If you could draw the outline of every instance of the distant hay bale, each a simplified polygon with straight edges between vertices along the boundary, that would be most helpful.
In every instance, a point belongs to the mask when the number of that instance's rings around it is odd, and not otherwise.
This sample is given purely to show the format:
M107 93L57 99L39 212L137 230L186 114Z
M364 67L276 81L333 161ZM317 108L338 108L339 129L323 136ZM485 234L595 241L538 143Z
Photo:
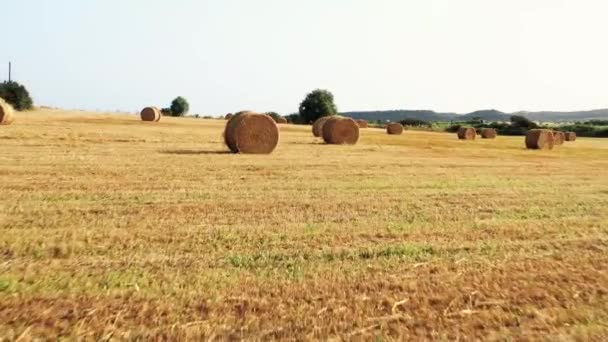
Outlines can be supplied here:
M364 120L359 119L361 120L356 120L356 122L359 126L361 128L368 128L368 121Z
M258 154L271 154L278 144L279 138L279 129L273 118L264 114L260 114L249 112L245 112L234 116L227 122L224 134L225 143L233 153Z
M475 140L476 136L476 131L474 128L468 127L461 127L458 131L457 135L460 140Z
M564 132L558 131L554 131L553 134L553 142L554 146L563 145L565 140L565 136Z
M353 145L357 143L359 138L359 126L353 119L339 116L332 116L325 121L322 128L322 135L326 144L346 144Z
M495 129L491 128L482 128L480 134L483 139L495 139L497 135L497 131Z
M404 131L404 127L399 123L392 123L387 126L387 133L390 135L401 135L403 132Z
M276 118L276 122L279 124L287 124L288 122L286 118L281 116L280 116Z
M576 133L574 132L566 132L565 135L565 141L569 142L573 142L576 141L577 137Z
M10 125L14 120L14 110L12 106L6 102L1 98L0 99L0 125Z
M140 114L141 118L142 121L157 122L159 121L162 115L160 110L156 107L147 107L142 110Z
M323 135L323 127L325 123L328 119L332 117L333 116L325 116L318 119L313 123L312 128L313 135L316 137L322 137Z
M224 119L226 120L230 120L234 115L231 113L229 113L225 115Z
M544 149L551 150L554 146L554 142L553 133L551 130L543 129L532 129L534 130L529 130L526 136L525 142L527 149L539 149L543 150Z

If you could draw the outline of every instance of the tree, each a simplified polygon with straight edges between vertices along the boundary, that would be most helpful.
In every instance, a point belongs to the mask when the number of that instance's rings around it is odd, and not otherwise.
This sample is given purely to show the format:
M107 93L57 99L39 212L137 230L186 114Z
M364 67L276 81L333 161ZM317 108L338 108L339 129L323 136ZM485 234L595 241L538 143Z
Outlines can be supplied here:
M16 82L12 81L6 81L0 84L0 98L4 99L8 103L15 109L19 111L28 110L33 107L33 102L27 89L22 85Z
M511 122L513 127L523 128L532 129L538 128L538 125L525 117L517 115L513 115L511 118Z
M317 120L318 118L338 114L338 110L334 102L334 97L332 93L326 90L317 89L307 95L305 99L300 103L299 112L305 123L311 123Z
M172 102L170 108L172 117L173 116L184 116L189 110L189 105L186 99L180 96L180 97L175 98Z

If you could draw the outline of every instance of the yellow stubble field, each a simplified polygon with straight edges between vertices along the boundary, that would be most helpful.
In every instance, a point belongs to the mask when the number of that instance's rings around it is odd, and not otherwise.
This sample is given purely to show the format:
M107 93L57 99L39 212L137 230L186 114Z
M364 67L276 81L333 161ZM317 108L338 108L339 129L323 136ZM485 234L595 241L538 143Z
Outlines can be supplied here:
M96 339L247 339L338 339L383 340L426 339L560 339L601 340L608 337L608 139L581 139L549 151L524 150L524 137L499 137L495 140L458 141L455 134L411 131L393 137L378 129L363 129L357 146L328 146L312 136L309 126L281 125L280 144L272 155L236 155L227 153L222 136L225 121L166 117L158 123L143 123L134 115L39 110L17 114L14 125L0 127L0 339Z

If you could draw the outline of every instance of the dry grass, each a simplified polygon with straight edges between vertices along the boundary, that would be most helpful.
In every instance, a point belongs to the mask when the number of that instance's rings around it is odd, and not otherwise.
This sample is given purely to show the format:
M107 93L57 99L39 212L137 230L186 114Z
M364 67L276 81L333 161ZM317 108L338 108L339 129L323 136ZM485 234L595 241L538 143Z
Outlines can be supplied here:
M14 125L0 127L0 338L141 339L327 339L485 339L604 340L608 332L608 140L583 138L550 151L526 151L523 137L498 137L494 141L460 142L455 135L413 131L396 138L379 129L365 129L357 146L323 145L313 138L309 126L281 126L281 143L271 156L227 154L221 137L225 121L166 118L154 125L146 125L136 116L102 116L54 111L19 113Z

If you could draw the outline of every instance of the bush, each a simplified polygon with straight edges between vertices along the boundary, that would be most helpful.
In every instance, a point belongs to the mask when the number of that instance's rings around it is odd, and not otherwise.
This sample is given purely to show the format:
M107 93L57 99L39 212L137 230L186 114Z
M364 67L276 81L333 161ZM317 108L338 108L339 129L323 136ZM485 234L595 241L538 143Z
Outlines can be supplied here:
M306 123L300 114L296 113L292 113L294 114L287 115L286 118L289 124L299 124L301 125L306 124Z
M2 98L8 103L15 109L19 111L28 110L33 108L33 102L29 93L25 87L16 82L12 81L7 81L0 84L0 98Z
M172 113L170 108L163 108L162 110L161 108L161 113L165 116L172 116Z
M407 118L400 121L400 122L403 126L422 127L430 127L433 125L427 121L422 120L418 119L411 118Z
M189 110L189 105L186 99L180 96L180 97L175 98L172 102L170 107L171 115L174 116L180 117L186 115Z
M448 126L445 130L447 132L454 133L458 132L462 125L458 124Z
M511 125L512 127L516 127L530 129L534 129L539 128L537 124L522 116L516 115L515 115L511 117Z
M299 113L305 123L312 123L321 117L334 115L338 114L337 108L334 102L334 98L332 93L326 90L317 89L307 95L305 99L301 103L299 107Z
M278 113L274 112L267 112L264 114L268 115L273 118L274 121L278 123L281 118L282 118Z

